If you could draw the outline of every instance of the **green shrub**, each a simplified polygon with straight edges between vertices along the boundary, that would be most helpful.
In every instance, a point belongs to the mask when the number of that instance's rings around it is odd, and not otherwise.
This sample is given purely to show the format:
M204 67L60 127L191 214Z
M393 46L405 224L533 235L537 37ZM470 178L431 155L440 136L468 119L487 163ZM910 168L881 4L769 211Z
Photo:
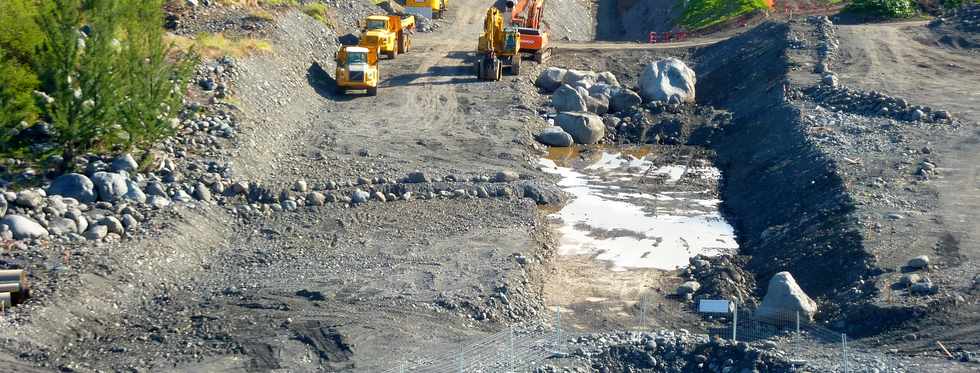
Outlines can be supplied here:
M37 109L34 103L33 92L38 86L37 78L31 70L11 58L4 55L3 49L0 49L0 154L9 155L17 150L17 145L12 142L12 135L15 131L24 127L23 123L32 124L36 119Z
M910 17L916 14L917 8L913 0L854 0L845 8L849 11L870 16L884 18L905 18Z
M334 28L337 22L335 13L332 9L321 3L309 3L304 6L303 12L308 15L326 25L329 27Z

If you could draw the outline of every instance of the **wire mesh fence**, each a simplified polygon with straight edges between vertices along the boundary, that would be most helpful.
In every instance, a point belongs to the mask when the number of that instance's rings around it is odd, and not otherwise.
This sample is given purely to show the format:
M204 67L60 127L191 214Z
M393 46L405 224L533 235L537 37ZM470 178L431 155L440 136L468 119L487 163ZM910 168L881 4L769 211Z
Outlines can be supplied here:
M561 308L557 308L548 323L530 328L511 327L438 354L392 363L384 373L428 372L437 373L476 373L531 372L548 363L550 357L567 356L575 350L574 341L583 336L599 332L604 333L623 331L607 328L599 328L590 330L574 329L563 324ZM849 372L864 372L849 354L847 336L811 320L807 315L797 312L758 312L749 309L733 307L731 312L711 316L714 327L707 328L706 335L752 344L764 349L777 350L789 363L809 366L814 371ZM671 323L658 317L676 318L675 312L685 312L692 316L697 313L696 307L682 306L665 311L661 305L653 307L646 298L635 302L633 326L624 329L653 331L654 328L671 328ZM819 359L818 367L813 366L811 359Z

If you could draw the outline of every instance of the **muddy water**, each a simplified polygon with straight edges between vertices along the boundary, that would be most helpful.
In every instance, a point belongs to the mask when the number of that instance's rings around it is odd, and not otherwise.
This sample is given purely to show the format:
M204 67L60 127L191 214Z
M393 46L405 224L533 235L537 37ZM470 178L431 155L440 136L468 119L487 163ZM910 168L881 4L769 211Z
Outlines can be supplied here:
M684 164L662 164L644 148L606 149L587 157L577 157L553 153L547 158L540 161L543 171L560 175L559 186L574 198L559 211L551 214L560 235L559 254L567 256L590 256L597 260L608 263L611 270L618 271L639 268L671 270L687 265L690 257L698 255L716 255L735 251L737 247L733 229L718 212L719 200L715 199L713 187L721 175L717 169L701 161ZM698 185L708 185L707 189L692 188L687 180L696 180Z

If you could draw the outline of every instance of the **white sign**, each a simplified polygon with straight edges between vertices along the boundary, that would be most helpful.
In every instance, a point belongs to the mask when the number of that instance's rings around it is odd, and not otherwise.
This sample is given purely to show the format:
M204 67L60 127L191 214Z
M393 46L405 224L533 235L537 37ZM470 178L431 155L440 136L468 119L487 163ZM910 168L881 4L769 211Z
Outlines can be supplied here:
M699 312L704 313L732 313L732 302L725 300L713 300L701 299L699 302Z

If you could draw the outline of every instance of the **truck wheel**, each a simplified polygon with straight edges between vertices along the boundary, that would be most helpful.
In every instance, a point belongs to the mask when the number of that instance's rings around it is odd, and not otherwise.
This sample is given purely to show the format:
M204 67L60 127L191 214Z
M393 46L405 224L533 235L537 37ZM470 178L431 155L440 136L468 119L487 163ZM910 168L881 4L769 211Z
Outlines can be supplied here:
M378 90L378 88L376 87L368 87L367 90L367 95L370 96L377 96Z
M512 75L516 75L514 76L520 75L521 65L521 61L522 59L520 55L516 55L511 58L510 73Z
M386 55L388 59L395 59L395 56L396 58L398 52L397 49L390 52L387 52Z

